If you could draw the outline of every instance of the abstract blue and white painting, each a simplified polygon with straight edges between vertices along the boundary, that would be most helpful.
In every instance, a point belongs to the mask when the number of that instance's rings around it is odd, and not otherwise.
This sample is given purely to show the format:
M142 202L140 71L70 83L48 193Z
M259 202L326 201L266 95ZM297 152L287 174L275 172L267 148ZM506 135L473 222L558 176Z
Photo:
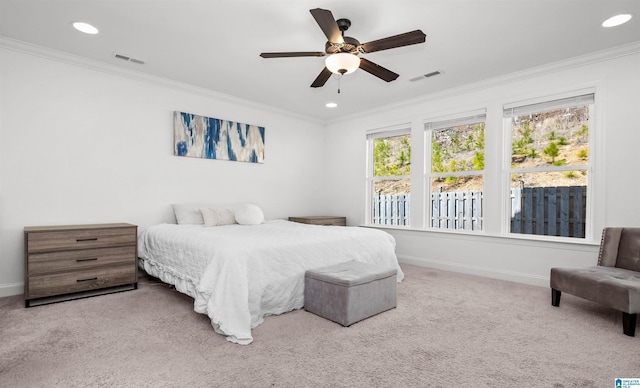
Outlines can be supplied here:
M181 156L258 163L264 163L265 128L260 126L239 123L182 112L174 111L174 155Z

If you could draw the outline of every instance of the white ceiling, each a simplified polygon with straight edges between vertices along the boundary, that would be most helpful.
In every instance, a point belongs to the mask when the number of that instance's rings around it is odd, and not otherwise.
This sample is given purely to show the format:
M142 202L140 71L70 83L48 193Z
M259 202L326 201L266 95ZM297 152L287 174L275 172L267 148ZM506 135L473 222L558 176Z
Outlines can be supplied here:
M205 88L290 111L322 121L327 121L450 88L634 42L640 41L640 0L439 0L368 1L362 0L323 1L293 0L247 1L131 0L0 0L0 35L22 41ZM324 67L324 57L262 59L260 52L299 51L323 51L326 38L309 12L313 8L330 9L336 18L348 18L353 23L346 35L354 37L362 43L418 29L427 34L427 43L361 55L401 75L395 82L387 83L361 70L345 76L341 81L341 93L337 94L338 80L331 78L322 89L308 87ZM636 16L628 23L619 27L606 29L600 26L603 20L622 11ZM88 35L77 32L69 24L73 21L87 21L100 29L99 35ZM114 58L114 52L146 61L143 66ZM442 71L442 75L413 82L408 80L436 70ZM329 101L338 102L338 108L329 109L324 106Z

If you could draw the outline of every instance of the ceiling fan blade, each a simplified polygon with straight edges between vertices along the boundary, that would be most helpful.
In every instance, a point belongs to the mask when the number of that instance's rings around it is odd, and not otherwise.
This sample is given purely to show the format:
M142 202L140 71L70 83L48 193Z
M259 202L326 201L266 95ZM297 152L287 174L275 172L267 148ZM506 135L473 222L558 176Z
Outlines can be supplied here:
M359 68L387 82L391 82L399 77L399 75L383 67L364 58L360 58L360 64Z
M328 39L329 42L334 43L344 43L343 37L341 32L331 11L318 8L310 10L310 12Z
M318 87L322 87L331 76L332 72L325 67L317 77L311 85L311 87L317 88Z
M420 30L416 30L409 32L365 43L361 45L362 52L367 53L400 47L410 45L422 43L426 42L426 35Z
M326 55L325 52L271 52L269 53L262 53L259 55L263 58L273 58L294 57L321 57Z

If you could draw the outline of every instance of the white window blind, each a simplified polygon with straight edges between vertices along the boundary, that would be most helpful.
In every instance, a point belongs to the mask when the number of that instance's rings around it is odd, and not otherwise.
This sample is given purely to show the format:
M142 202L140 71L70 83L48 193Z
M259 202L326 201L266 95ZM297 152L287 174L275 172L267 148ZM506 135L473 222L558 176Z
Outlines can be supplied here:
M543 112L548 111L593 104L595 100L593 93L572 97L526 105L514 106L514 104L508 104L504 106L504 117L506 118L523 115Z
M435 130L454 127L457 126L472 124L476 123L485 122L486 118L486 113L480 114L458 118L446 120L430 122L425 124L425 130Z
M398 136L409 135L411 134L411 128L405 128L393 129L385 128L387 129L375 130L367 132L367 139L372 139L392 137Z

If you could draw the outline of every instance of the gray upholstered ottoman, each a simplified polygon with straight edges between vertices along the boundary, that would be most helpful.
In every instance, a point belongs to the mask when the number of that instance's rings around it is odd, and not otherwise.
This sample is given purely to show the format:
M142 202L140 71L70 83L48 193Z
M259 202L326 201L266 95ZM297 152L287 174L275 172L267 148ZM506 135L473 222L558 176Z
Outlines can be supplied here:
M396 268L386 268L355 261L350 261L326 267L306 271L304 289L304 306L305 310L348 327L354 323L393 308L397 306L396 292L397 272Z

